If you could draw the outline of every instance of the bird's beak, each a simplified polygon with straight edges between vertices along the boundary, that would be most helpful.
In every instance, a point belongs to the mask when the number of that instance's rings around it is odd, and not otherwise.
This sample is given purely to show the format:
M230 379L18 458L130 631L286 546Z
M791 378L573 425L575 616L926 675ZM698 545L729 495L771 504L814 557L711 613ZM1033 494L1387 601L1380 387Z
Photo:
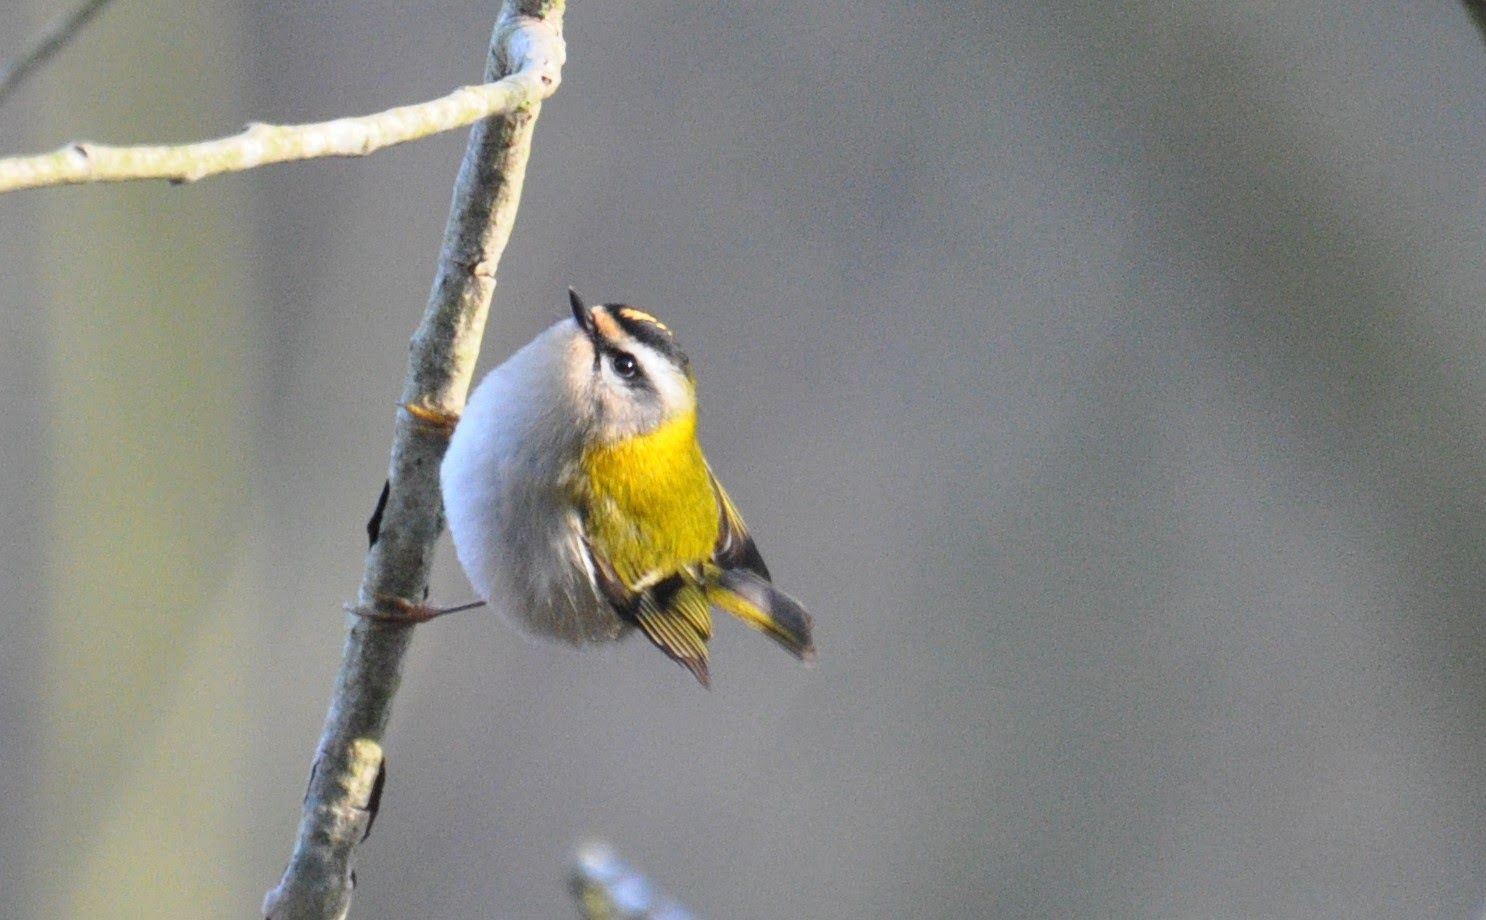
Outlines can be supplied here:
M591 311L577 292L570 286L569 291L570 304L573 316L579 327L591 338L597 334L594 321Z

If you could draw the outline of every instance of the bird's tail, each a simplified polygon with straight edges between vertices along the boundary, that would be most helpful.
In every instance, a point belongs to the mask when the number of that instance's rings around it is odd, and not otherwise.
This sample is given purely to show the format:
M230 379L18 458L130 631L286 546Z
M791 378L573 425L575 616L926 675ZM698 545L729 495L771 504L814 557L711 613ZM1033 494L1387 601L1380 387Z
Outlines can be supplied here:
M802 606L756 573L741 569L720 570L708 588L708 599L712 604L729 613L773 639L797 657L807 662L815 660L811 618Z

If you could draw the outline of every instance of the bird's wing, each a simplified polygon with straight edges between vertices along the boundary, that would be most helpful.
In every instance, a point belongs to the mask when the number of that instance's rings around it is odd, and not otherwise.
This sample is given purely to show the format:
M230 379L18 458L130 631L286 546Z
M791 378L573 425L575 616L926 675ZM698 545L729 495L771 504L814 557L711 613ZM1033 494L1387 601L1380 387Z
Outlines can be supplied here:
M584 546L598 590L622 618L636 624L647 638L673 660L685 667L703 686L710 686L707 643L712 634L710 602L699 571L684 570L666 575L646 585L633 587L627 585L619 578L610 562L585 537Z
M815 657L810 616L798 603L772 585L769 572L739 512L709 467L709 474L721 513L721 525L713 559L715 567L708 581L707 595L710 602L772 638L802 660L811 661Z
M635 621L650 640L671 658L686 668L705 686L711 686L708 671L708 641L712 634L710 605L705 588L688 574L677 573L640 593L633 614Z
M770 580L770 574L739 512L709 466L708 473L719 506L721 522L712 560L723 570L742 569L752 572L766 581Z

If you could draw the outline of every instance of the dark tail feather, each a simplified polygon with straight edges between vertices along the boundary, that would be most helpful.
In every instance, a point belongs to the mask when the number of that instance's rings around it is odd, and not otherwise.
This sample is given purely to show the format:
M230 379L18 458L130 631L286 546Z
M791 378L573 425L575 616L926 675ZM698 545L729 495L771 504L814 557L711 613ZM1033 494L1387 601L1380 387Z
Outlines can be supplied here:
M722 570L708 596L715 605L769 636L797 657L807 662L815 660L811 617L798 603L753 572L740 569Z

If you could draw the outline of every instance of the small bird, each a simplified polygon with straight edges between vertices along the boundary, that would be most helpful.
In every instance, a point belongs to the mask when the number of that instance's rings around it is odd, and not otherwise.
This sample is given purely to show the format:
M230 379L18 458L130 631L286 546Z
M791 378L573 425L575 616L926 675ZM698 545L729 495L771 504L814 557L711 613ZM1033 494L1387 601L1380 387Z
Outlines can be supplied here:
M669 328L649 313L621 303L590 307L570 289L571 315L549 328L482 379L455 428L440 471L446 518L458 558L477 594L508 619L532 633L578 645L613 640L637 628L658 648L709 686L708 643L712 635L711 609L721 609L763 632L802 660L814 659L810 617L800 605L771 584L769 573L739 513L712 472L698 442L695 376Z

